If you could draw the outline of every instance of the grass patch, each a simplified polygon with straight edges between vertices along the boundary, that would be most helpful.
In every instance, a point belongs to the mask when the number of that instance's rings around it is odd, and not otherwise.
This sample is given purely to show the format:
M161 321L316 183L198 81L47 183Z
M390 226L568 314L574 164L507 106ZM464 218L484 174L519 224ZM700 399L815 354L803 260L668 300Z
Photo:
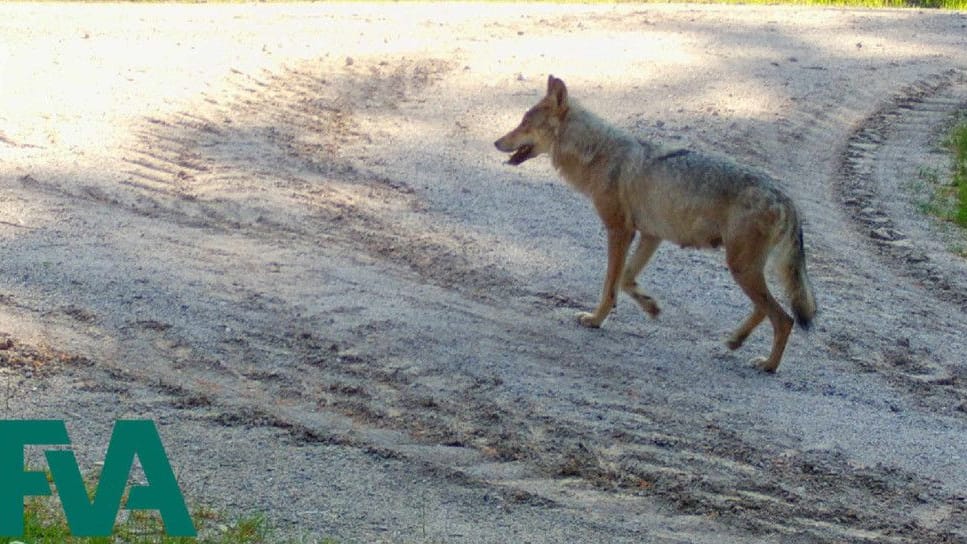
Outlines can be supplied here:
M949 249L953 253L967 258L967 111L963 111L959 115L951 130L939 143L940 147L950 153L951 161L950 168L922 167L917 178L911 181L909 188L916 195L915 202L920 212L937 218L950 224L961 234Z
M951 187L956 196L956 202L952 220L961 226L967 228L967 112L961 114L961 118L949 135L945 143L952 153L953 158Z
M951 153L951 164L949 173L945 169L927 168L921 169L919 179L927 187L928 200L920 204L921 211L967 229L967 111L960 113L954 127L942 141L941 145Z
M919 210L923 214L933 216L945 221L952 222L957 208L957 202L952 187L944 182L940 169L927 167L922 167L919 172L918 179L909 186L915 195L926 195L917 198L916 203Z
M59 499L55 496L29 497L25 500L24 519L24 535L19 537L0 537L0 544L219 544L338 544L335 540L306 538L290 539L279 537L270 527L266 517L260 514L232 519L211 508L202 506L191 509L191 515L198 537L173 537L166 535L163 522L159 514L155 511L121 510L111 537L72 537ZM93 493L92 478L86 478L89 495Z
M0 544L9 544L19 542L26 544L185 544L192 543L215 544L259 544L281 541L272 536L264 517L259 515L242 518L229 522L223 516L208 508L195 508L191 515L198 532L198 538L166 536L160 515L151 511L122 511L111 537L72 537L59 501L50 497L30 497L25 501L24 534L21 538L0 537Z

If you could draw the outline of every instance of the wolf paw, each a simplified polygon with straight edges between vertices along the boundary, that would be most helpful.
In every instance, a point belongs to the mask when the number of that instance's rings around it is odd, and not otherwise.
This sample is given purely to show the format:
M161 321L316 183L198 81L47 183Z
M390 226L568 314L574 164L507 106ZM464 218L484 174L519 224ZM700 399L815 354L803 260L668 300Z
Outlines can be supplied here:
M590 328L599 328L602 321L596 318L595 314L587 312L582 312L577 315L577 317L579 324L585 327Z
M730 337L726 342L727 349L734 351L740 348L743 344L746 338L744 337ZM765 360L765 358L757 358L756 361L760 360Z
M645 312L652 318L656 318L660 315L661 310L655 299L634 288L626 288L626 291Z
M777 370L778 366L778 362L771 362L769 358L763 357L757 357L752 360L753 365L754 365L761 370L768 373L773 373Z

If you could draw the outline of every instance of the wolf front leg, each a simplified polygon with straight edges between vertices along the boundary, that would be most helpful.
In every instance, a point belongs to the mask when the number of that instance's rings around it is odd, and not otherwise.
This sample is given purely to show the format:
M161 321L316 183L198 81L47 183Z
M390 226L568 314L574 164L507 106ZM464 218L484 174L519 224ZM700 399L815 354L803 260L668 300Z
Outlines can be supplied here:
M608 230L608 262L601 299L599 304L593 313L582 312L578 316L579 323L585 327L598 328L615 306L616 298L616 289L619 277L623 271L625 258L634 236L634 231L622 228L613 228Z

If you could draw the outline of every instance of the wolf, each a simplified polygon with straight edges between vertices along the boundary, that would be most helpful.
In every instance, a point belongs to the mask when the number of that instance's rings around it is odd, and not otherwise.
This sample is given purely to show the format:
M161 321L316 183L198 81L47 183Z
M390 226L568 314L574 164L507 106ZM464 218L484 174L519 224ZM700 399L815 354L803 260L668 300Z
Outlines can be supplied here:
M753 311L728 339L727 347L735 351L767 316L774 332L770 356L755 358L752 363L767 372L776 372L794 323L808 330L818 309L807 271L800 214L793 202L768 175L725 158L687 149L668 149L634 136L606 122L570 98L563 80L548 76L546 95L525 113L519 125L494 143L499 151L511 154L507 163L515 166L547 153L553 165L570 186L590 198L607 232L608 259L601 299L594 312L578 314L579 323L587 327L600 327L615 305L618 286L653 318L660 314L659 304L638 285L637 278L663 240L691 248L724 248L729 272L753 305ZM785 287L794 317L790 316L770 293L764 273L770 258ZM640 240L630 258L626 256L637 234Z

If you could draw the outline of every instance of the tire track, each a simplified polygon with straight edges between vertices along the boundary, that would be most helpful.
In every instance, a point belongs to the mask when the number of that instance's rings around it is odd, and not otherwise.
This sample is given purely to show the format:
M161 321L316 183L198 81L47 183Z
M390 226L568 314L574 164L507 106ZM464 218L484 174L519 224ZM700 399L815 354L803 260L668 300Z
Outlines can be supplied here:
M694 419L664 398L634 404L602 402L596 398L566 400L569 407L561 413L549 413L546 407L507 397L502 383L478 381L449 392L429 391L380 368L377 360L357 358L350 365L328 366L324 379L343 374L337 383L352 383L352 387L329 388L327 404L370 425L406 430L423 442L479 450L499 465L525 465L566 490L545 497L555 502L569 503L568 493L580 488L589 496L655 497L682 514L715 517L729 525L757 535L809 536L821 541L856 542L956 542L967 534L959 514L967 513L965 498L949 497L936 485L885 467L858 467L834 450L775 450L748 442L727 429L710 423L696 436ZM484 483L513 490L530 489L517 480L502 480L493 467L481 474L476 466L457 469ZM928 523L920 517L926 504L941 505L950 512L937 523ZM607 431L591 423L598 416L610 419Z
M967 498L946 495L939 485L885 466L857 466L836 450L784 449L752 442L709 420L697 434L693 411L658 393L632 403L596 389L586 390L575 384L560 387L559 397L551 404L513 395L503 380L483 374L443 374L388 362L394 355L362 342L378 331L390 335L384 323L357 331L361 342L355 345L303 335L298 375L315 386L306 398L317 398L319 409L332 410L367 427L406 432L419 444L480 453L484 458L471 464L441 465L472 481L506 490L510 496L539 489L541 499L574 506L573 492L603 500L639 497L657 498L681 514L714 517L745 532L763 536L777 534L843 542L956 542L967 533L960 514L967 511ZM434 464L441 462L405 444L388 447L392 455ZM949 514L929 523L924 516L925 505L939 506ZM537 487L518 478L522 470L546 483ZM431 350L438 339L413 339ZM537 359L553 358L549 352ZM534 370L521 368L525 376ZM607 419L605 426L593 423Z
M924 164L919 159L933 155L947 156L935 147L958 110L967 109L967 74L958 70L950 70L906 87L854 131L842 159L837 189L841 203L861 236L868 240L878 258L898 274L908 279L941 307L950 307L967 316L967 262L952 253L948 247L949 235L945 235L936 221L926 216L916 205L915 185ZM851 358L862 368L883 373L892 382L913 394L912 398L946 410L951 406L967 409L967 371L955 361L943 365L927 348L912 345L909 339L897 338L890 347L883 349L874 357L858 356Z
M366 165L367 149L379 142L382 118L400 115L399 109L420 97L454 67L451 62L434 59L417 60L363 60L329 72L308 64L275 73L252 75L234 71L227 98L208 96L203 111L179 114L167 119L148 118L138 131L140 143L125 160L133 166L128 186L148 205L132 202L135 212L168 213L177 221L189 209L192 221L202 220L208 227L237 229L242 226L270 237L284 232L306 237L318 236L380 259L406 266L431 283L461 289L480 297L496 284L513 290L514 280L506 271L474 264L463 249L474 242L466 235L426 228L424 204L406 183L373 173Z
M954 304L967 312L967 266L962 262L943 258L940 262L925 251L934 249L925 237L936 233L915 225L896 216L897 201L911 199L902 195L902 190L910 191L898 179L909 173L910 167L901 165L908 160L910 146L931 147L940 137L940 128L948 126L956 111L967 108L967 74L955 69L933 78L919 82L904 90L871 117L851 136L841 167L842 174L838 186L842 203L850 212L850 216L886 260L898 271L923 284L940 300Z

